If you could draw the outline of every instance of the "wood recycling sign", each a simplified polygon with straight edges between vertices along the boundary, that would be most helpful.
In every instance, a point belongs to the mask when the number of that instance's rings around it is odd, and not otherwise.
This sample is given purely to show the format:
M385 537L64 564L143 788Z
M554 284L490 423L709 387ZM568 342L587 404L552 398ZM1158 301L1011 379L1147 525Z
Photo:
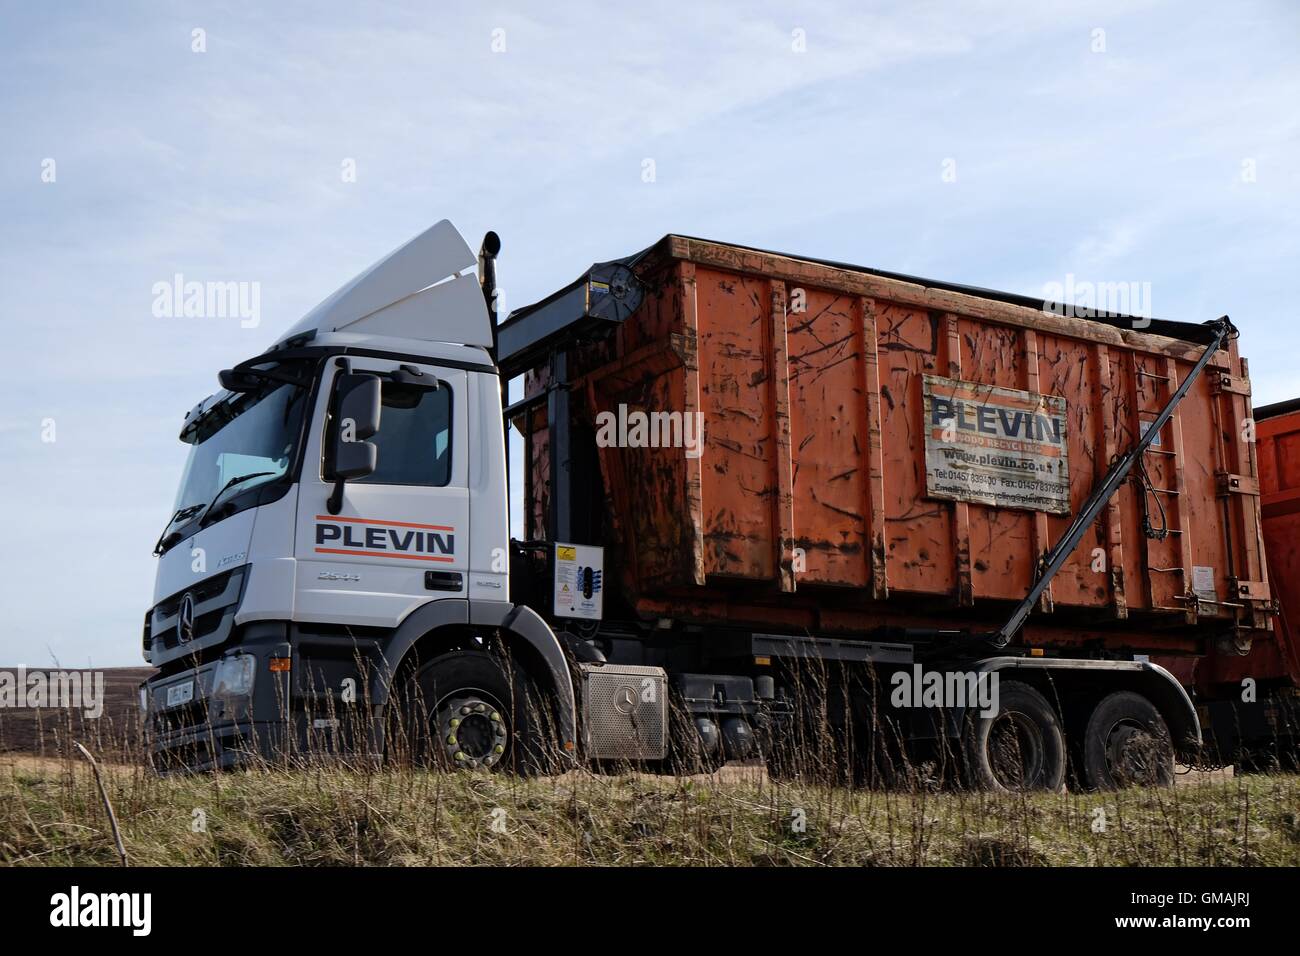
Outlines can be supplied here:
M926 478L926 492L932 497L1066 515L1071 514L1066 425L1067 401L1058 397L926 375L923 384Z

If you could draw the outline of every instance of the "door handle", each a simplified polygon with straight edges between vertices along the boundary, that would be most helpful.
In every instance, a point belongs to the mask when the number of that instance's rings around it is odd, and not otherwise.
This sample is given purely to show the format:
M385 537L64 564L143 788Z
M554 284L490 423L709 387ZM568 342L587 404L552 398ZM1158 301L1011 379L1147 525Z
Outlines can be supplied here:
M425 588L429 590L452 591L462 591L462 574L458 572L432 571L425 571Z

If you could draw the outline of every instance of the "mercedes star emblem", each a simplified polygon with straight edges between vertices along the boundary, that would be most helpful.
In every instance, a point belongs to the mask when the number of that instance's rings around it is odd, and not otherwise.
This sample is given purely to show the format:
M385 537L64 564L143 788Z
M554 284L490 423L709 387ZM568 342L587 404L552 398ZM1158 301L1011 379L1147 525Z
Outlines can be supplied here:
M188 592L183 597L179 606L176 626L179 643L187 643L194 638L194 622L195 604L192 594Z

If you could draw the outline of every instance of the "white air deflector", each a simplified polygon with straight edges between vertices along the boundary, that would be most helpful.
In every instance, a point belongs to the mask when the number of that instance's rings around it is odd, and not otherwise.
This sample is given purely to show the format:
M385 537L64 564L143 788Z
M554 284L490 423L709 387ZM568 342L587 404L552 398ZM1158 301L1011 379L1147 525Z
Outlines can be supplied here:
M493 343L491 321L476 276L459 274L475 265L478 260L455 227L444 219L374 263L332 294L280 338L282 342L312 331L320 333L341 332L489 347Z

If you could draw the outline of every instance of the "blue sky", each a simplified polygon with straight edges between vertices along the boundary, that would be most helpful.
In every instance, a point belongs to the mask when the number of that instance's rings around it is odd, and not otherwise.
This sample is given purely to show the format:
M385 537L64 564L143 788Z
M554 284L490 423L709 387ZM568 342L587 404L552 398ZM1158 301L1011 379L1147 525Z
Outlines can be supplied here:
M1292 301L1300 248L1300 8L1290 3L895 3L581 5L556 3L0 4L0 311L8 360L0 380L0 496L6 515L0 561L0 664L138 665L141 619L152 598L152 544L169 513L185 453L176 436L183 413L216 387L215 372L255 353L354 273L439 218L450 218L474 245L489 227L502 235L501 280L508 308L537 299L602 261L675 231L1037 295L1052 281L1150 282L1154 315L1199 322L1229 312L1241 329L1258 405L1300 395L1300 357ZM259 282L261 320L155 318L152 287L177 273L202 281Z

